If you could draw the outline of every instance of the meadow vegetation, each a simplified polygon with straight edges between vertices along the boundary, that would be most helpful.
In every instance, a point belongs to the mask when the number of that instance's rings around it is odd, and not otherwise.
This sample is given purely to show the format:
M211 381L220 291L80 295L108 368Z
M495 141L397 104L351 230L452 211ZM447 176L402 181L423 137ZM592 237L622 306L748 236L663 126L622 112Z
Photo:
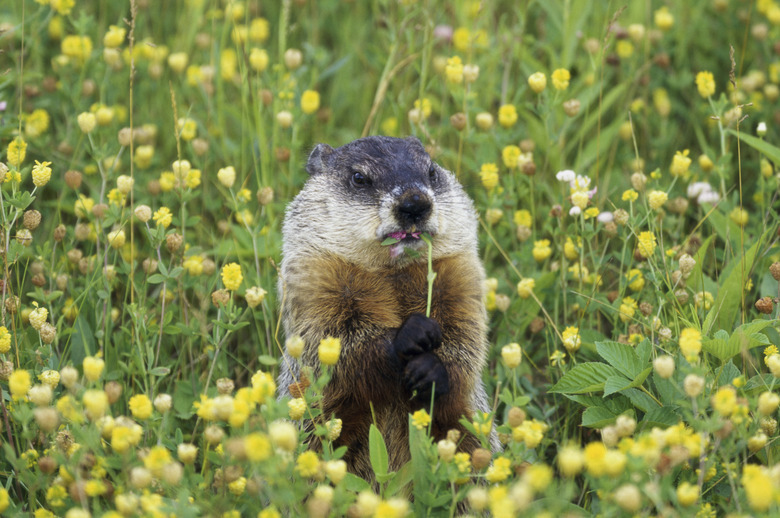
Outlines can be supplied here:
M779 240L780 3L774 0L588 2L583 0L508 1L354 0L175 0L169 1L19 0L0 4L0 247L2 255L0 353L0 512L8 516L259 516L518 516L776 516L780 510L778 410L780 403L780 247ZM458 433L436 443L429 436L429 412L410 415L411 462L399 472L388 472L384 441L375 429L370 438L375 486L347 473L342 448L332 448L343 423L316 410L328 371L290 399L277 400L275 380L285 342L293 356L301 341L280 332L277 275L284 208L305 181L304 159L317 142L339 145L370 134L419 137L439 163L456 174L476 203L492 344L484 377L495 411L473 416L465 425L485 442L493 426L500 434L504 451L457 452ZM307 451L300 421L314 418L323 451ZM326 340L319 351L324 364L338 361L339 340Z

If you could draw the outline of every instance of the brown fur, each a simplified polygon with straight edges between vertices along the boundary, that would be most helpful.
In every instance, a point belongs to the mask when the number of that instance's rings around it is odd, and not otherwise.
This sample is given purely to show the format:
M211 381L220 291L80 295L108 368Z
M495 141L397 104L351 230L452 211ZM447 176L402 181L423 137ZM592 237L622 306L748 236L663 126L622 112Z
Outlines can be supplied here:
M432 351L442 363L449 379L449 392L436 397L433 409L432 433L438 441L454 428L464 432L460 450L471 452L480 442L465 432L458 420L490 409L480 376L487 355L486 316L483 300L484 271L477 255L476 219L471 201L451 173L435 165L417 140L371 137L334 149L321 144L312 153L307 166L312 178L288 208L284 231L285 238L280 283L286 336L300 335L306 345L299 361L286 354L278 384L282 398L299 387L302 367L312 369L314 377L320 373L318 350L320 340L330 335L341 339L342 351L320 401L324 419L339 417L344 425L335 446L347 446L346 460L350 471L372 481L367 435L374 416L387 445L391 470L399 470L410 457L408 441L408 413L430 404L414 399L404 383L404 370L392 347L398 330L412 313L425 313L428 296L426 250L422 241L408 241L402 245L417 250L422 257L391 256L389 248L380 244L385 234L409 228L397 215L398 200L411 190L432 201L430 210L417 228L433 234L433 269L438 273L433 286L431 318L437 321L442 331L441 344ZM349 177L359 171L372 180L371 188L350 184ZM491 447L499 449L496 433L491 434Z

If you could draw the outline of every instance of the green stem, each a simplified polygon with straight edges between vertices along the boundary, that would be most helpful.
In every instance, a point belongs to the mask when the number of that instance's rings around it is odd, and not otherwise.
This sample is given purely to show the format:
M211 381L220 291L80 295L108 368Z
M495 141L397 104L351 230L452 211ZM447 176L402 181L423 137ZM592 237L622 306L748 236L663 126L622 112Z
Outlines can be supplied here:
M430 317L431 310L432 292L433 283L437 275L432 266L432 247L433 247L431 238L426 232L420 236L426 243L428 247L428 273L427 277L428 285L427 304L426 311L426 317Z

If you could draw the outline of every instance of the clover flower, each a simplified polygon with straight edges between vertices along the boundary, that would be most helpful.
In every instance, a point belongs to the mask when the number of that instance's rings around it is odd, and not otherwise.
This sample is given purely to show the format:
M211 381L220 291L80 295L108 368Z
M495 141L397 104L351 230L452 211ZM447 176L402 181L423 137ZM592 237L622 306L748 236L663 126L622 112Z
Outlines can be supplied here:
M419 430L426 428L431 422L431 418L424 408L416 411L412 414L411 421L413 426Z
M317 91L313 90L305 90L301 96L301 108L304 114L311 114L315 112L319 109L320 105L320 95Z
M479 173L481 181L486 190L490 190L494 189L498 184L499 181L498 168L495 163L486 163L481 166Z
M164 206L154 212L153 221L158 225L167 228L172 222L172 215L171 210Z
M243 280L242 270L240 265L234 262L226 264L222 267L221 274L223 284L227 290L234 291L238 289Z
M568 326L562 333L562 342L564 346L571 355L578 350L581 345L581 341L578 328L573 326Z
M540 94L544 91L546 87L547 81L545 74L541 72L535 72L529 76L528 81L529 86L536 94Z
M48 166L52 163L47 161L41 162L36 160L32 170L32 176L33 182L36 187L43 187L50 181L52 169Z
M341 339L329 336L321 340L318 349L318 356L322 364L327 365L334 365L337 363L341 350Z
M640 255L645 258L648 258L653 255L656 247L656 237L652 232L648 231L644 231L639 234L638 237L637 249Z
M568 69L560 68L554 71L551 75L553 86L557 90L562 91L568 88L571 75Z
M695 82L699 93L703 98L707 98L712 96L715 92L716 87L713 74L707 71L701 71L696 75Z
M498 121L501 126L505 128L509 128L513 126L517 122L518 118L517 110L514 105L510 104L505 104L500 107L498 111Z

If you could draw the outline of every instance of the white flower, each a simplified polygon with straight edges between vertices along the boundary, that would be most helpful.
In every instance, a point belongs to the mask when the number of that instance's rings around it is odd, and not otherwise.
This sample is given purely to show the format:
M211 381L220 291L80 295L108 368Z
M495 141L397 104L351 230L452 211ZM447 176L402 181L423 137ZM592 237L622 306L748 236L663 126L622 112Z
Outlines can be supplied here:
M562 170L557 173L556 176L557 179L562 182L567 182L569 183L575 180L576 174L573 170Z
M711 203L713 204L718 202L720 198L718 193L714 191L708 191L703 193L696 199L699 204Z
M712 191L712 186L707 182L694 182L689 184L687 190L687 196L690 198L698 198L701 194L705 192Z
M588 176L584 175L576 175L576 178L572 179L570 183L571 192L588 192L590 186L591 180ZM589 196L593 196L592 195L589 191ZM593 192L595 193L595 189Z
M612 212L607 211L605 212L601 212L597 217L597 221L601 223L606 223L611 222L614 220L614 216Z
M569 212L569 215L572 216L576 216L580 215L582 211L580 208L576 206L572 206L572 207Z
M767 131L767 127L766 123L762 121L761 123L760 121L757 127L756 132L759 136L763 136L765 135Z

